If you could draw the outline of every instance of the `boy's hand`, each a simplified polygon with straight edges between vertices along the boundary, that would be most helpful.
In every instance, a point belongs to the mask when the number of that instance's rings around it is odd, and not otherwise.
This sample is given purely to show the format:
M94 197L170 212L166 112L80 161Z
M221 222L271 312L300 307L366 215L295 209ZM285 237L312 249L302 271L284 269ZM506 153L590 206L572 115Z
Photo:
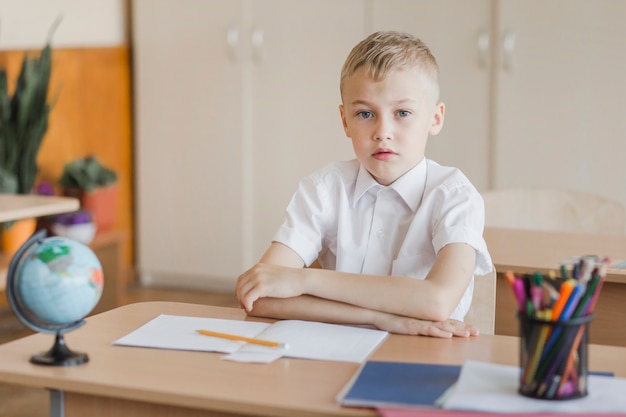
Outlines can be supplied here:
M442 322L435 322L400 316L384 313L375 325L378 329L387 331L391 333L411 335L418 335L444 338L477 336L479 332L477 328L468 323L450 319Z
M252 310L254 302L258 299L264 297L287 298L294 297L302 295L299 276L303 269L262 263L258 263L238 277L236 285L235 292L240 305L248 312Z

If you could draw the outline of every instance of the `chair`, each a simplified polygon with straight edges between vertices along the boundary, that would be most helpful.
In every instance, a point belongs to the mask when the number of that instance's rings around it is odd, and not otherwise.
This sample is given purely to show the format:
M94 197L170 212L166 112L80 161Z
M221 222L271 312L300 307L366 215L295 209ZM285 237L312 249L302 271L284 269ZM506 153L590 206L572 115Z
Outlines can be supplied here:
M622 204L611 199L581 191L564 190L553 188L513 188L488 191L482 194L485 203L486 221L486 227L500 227L522 229L610 235L623 235L626 231L626 210Z
M470 323L478 328L481 334L491 335L495 334L496 300L496 272L494 267L490 273L482 276L475 276L474 281L474 289L472 302L468 311L464 319L465 322Z

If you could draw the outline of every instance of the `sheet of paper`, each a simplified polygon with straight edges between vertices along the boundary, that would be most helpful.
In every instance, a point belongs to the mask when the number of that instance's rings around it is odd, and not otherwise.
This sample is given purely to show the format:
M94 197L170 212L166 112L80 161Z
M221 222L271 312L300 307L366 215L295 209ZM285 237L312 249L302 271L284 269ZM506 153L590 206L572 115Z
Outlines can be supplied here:
M127 335L115 341L113 345L120 345L181 350L206 351L228 353L235 352L246 343L201 335L196 330L205 329L248 337L254 337L271 324L266 323L246 321L167 315L161 315Z
M292 320L278 321L272 324L258 322L169 315L161 315L113 343L117 345L182 350L207 351L229 353L224 359L242 362L268 363L284 356L308 359L353 362L363 362L387 336L387 332L359 327L336 325L323 323ZM289 346L285 349L278 349L214 337L205 336L198 333L198 329L203 329L284 343Z
M288 347L284 352L284 356L307 359L362 363L387 336L387 332L365 328L316 322L292 320L283 320L276 322L262 331L257 337L263 339L287 343ZM262 346L247 344L235 353L229 355L224 359L235 360L243 360L244 355L248 355L252 352L262 352Z
M466 361L462 368L459 379L443 404L444 408L448 409L506 413L537 413L541 412L564 413L623 413L626 408L626 379L608 376L588 375L588 395L582 398L560 401L527 398L518 393L519 375L520 371L518 367L501 365L474 361Z

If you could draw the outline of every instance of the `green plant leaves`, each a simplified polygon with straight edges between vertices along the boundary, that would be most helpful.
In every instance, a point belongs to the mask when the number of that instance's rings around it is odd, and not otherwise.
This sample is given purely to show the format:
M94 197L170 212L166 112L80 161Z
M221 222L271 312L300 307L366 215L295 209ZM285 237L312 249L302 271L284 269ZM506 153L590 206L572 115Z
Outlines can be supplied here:
M117 174L112 170L102 165L96 157L89 156L85 158L75 160L65 165L63 171L62 175L59 181L60 185L67 189L76 188L89 192L93 191L99 187L105 187L114 184L117 180Z
M51 107L47 102L48 90L51 72L51 60L52 50L48 43L37 57L25 56L13 96L9 97L6 70L0 70L0 192L25 194L30 193L34 185L38 172L38 168L36 160L42 141L48 127L48 121ZM17 189L10 191L16 181Z

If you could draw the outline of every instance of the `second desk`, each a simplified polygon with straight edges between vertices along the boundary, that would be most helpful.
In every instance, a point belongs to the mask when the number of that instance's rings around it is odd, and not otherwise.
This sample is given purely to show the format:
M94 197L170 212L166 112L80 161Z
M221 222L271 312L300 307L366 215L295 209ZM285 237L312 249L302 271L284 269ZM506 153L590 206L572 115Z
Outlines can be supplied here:
M511 291L502 275L505 271L510 270L520 274L538 272L546 273L551 270L558 272L560 264L572 257L584 255L596 255L610 258L614 261L626 259L626 236L616 236L596 235L487 227L483 233L498 275L496 302L496 334L518 335L518 324L514 314L511 314L511 307L515 302ZM626 269L609 269L605 282L595 309L595 317L590 328L590 339L592 343L622 346L626 346L626 312Z

